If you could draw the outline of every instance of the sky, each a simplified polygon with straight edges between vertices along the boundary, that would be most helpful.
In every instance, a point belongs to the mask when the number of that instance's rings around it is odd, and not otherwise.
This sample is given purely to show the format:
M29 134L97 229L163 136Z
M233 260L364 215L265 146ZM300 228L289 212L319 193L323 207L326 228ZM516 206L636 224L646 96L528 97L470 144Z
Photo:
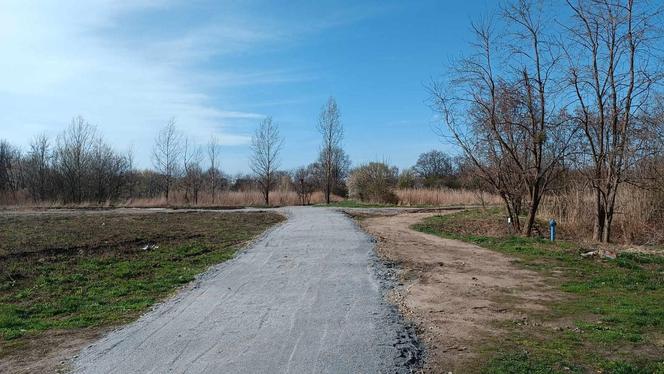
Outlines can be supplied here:
M345 133L343 144L354 165L383 160L401 168L412 166L420 153L435 149L456 153L453 146L435 135L436 117L428 105L427 83L444 74L451 60L463 53L469 39L469 23L496 8L495 2L482 0L452 1L272 1L70 0L51 1L0 0L0 138L26 149L32 137L44 133L54 139L78 114L86 118L120 153L132 148L138 167L150 167L155 135L173 117L180 131L202 147L213 134L221 140L221 169L231 174L249 171L250 137L262 118L272 115L284 138L281 167L288 170L315 161L321 141L316 126L320 109L331 95L338 101Z

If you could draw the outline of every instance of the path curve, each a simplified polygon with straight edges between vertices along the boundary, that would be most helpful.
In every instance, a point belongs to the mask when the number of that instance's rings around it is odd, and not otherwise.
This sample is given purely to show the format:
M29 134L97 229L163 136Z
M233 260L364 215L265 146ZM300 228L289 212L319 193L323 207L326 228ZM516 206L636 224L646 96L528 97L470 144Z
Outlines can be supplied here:
M405 327L395 308L384 300L385 282L383 265L374 257L372 240L341 212L324 208L287 208L288 221L272 230L236 258L211 270L200 278L199 282L153 310L134 323L113 332L83 351L74 363L74 371L82 373L210 373L214 372L243 373L376 373L411 372L409 366L417 362L418 351L411 329Z

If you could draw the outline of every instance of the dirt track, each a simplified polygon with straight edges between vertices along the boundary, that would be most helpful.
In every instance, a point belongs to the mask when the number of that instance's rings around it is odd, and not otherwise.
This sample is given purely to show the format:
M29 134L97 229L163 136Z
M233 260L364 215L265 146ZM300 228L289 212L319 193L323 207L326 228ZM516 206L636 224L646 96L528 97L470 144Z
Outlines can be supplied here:
M414 231L409 227L434 213L406 213L397 215L370 217L362 220L362 227L379 240L378 251L381 256L400 265L403 287L397 288L392 297L406 317L416 321L423 341L427 349L426 371L435 373L462 372L473 372L476 358L483 344L489 339L499 338L501 333L495 322L511 320L522 321L527 312L543 308L541 302L557 295L538 274L518 267L507 256L469 244Z
M351 373L408 372L417 362L419 350L410 329L405 327L395 307L385 301L383 295L389 284L383 275L390 273L374 258L372 240L348 218L338 211L320 208L287 208L289 220L271 231L240 256L205 274L197 284L145 315L137 322L112 333L84 351L74 363L75 371L87 373L205 372L286 373L312 372Z

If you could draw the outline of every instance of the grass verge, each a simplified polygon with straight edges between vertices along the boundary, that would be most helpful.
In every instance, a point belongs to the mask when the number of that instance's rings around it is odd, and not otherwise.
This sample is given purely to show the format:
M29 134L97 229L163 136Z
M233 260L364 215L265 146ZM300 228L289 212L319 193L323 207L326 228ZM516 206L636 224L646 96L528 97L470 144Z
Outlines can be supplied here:
M491 237L485 233L501 233L500 225L503 220L499 209L487 211L466 211L450 215L432 217L412 227L419 231L471 243L512 256L519 265L541 273L562 291L565 297L550 301L547 312L532 313L527 322L512 321L501 326L507 333L500 341L492 341L482 348L485 373L579 373L592 372L615 373L664 373L664 257L654 254L619 252L615 260L589 257L585 258L580 255L584 250L580 244L567 241L550 242L542 239L518 237L500 234Z
M257 212L230 213L194 212L123 214L96 212L97 213L1 215L0 223L0 357L19 353L26 339L37 339L49 331L111 326L126 323L136 318L150 306L172 293L176 288L191 281L210 266L232 258L239 247L284 218L277 214Z
M330 204L321 203L314 205L317 206L331 207L348 208L379 208L398 207L394 204L384 204L368 203L350 199L342 200L330 203Z

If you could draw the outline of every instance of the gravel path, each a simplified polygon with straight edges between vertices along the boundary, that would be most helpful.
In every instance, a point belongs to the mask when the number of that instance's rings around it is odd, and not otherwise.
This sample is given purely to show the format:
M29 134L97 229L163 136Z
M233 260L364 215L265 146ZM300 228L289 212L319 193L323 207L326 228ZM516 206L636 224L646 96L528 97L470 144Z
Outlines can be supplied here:
M83 351L74 363L74 371L84 373L337 373L377 373L410 372L411 367L418 364L420 351L411 328L405 326L395 307L384 300L384 292L391 286L390 271L374 257L372 240L356 226L354 222L338 211L324 208L289 208L282 210L289 215L289 220L271 231L235 259L216 267L201 277L197 283L145 315L138 321L112 333Z

